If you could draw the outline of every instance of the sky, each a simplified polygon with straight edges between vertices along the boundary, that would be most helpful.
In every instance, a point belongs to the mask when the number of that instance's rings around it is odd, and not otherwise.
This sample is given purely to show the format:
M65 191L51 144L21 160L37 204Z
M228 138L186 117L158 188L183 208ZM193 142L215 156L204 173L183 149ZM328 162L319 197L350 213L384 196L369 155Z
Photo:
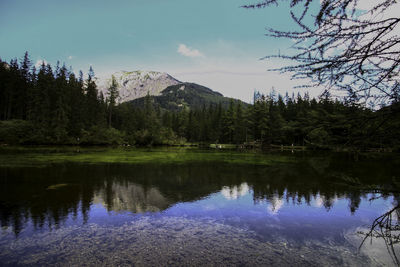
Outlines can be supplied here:
M283 64L276 60L260 60L267 55L283 53L294 44L289 40L276 39L265 36L266 28L272 27L284 30L296 28L289 16L286 3L276 7L252 10L239 7L252 2L240 0L118 0L113 1L91 0L71 0L67 1L49 0L0 0L0 59L8 61L14 57L21 58L27 50L34 64L39 65L43 60L53 65L58 61L72 67L75 72L82 70L85 74L92 65L98 78L105 78L118 71L149 70L166 72L181 81L198 83L220 92L226 96L242 99L247 102L251 102L255 90L268 94L272 88L283 94L287 91L292 92L292 88L301 82L291 80L289 75L266 71ZM312 96L319 92L310 92Z

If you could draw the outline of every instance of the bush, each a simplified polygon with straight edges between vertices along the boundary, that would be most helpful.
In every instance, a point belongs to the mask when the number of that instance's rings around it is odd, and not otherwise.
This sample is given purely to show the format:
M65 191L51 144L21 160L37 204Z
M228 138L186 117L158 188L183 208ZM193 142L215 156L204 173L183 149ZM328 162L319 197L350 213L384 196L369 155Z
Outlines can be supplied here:
M134 133L133 138L135 140L135 144L142 146L146 145L150 145L157 144L159 140L158 140L157 136L153 134L149 131L146 129L141 129L143 130L139 130Z
M178 144L185 143L186 139L179 138L173 131L174 130L167 128L163 127L155 131L150 131L146 129L139 130L135 132L132 136L127 139L130 144L135 144L140 146L157 145L174 145Z
M36 132L32 123L28 121L20 120L10 120L8 121L0 121L0 142L10 144L19 144L30 143L30 141L35 134L34 133Z
M321 127L314 129L308 133L308 137L310 141L313 145L326 145L330 143L330 137L327 131Z
M92 145L115 145L122 144L124 140L124 134L122 133L118 130L114 128L105 128L97 126L93 126L89 131L83 131L81 142L81 144Z

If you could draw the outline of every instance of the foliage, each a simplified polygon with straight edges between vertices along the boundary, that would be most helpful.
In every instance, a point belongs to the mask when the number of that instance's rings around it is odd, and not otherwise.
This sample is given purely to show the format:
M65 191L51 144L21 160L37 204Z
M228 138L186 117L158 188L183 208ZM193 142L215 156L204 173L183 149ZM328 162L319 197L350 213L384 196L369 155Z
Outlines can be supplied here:
M112 116L113 110L115 107L116 103L116 99L117 99L119 94L118 89L118 84L113 74L112 76L111 83L108 89L108 126L111 127Z
M33 129L33 125L31 122L22 120L10 120L8 121L0 121L0 142L2 142L12 144L22 144L28 142L31 138L32 131Z
M124 135L119 131L116 129L112 128L108 128L97 126L93 126L87 131L83 131L82 139L80 141L81 144L100 145L117 145L122 144L124 139Z
M322 127L320 128L316 128L310 131L307 136L312 144L324 145L329 143L329 135Z

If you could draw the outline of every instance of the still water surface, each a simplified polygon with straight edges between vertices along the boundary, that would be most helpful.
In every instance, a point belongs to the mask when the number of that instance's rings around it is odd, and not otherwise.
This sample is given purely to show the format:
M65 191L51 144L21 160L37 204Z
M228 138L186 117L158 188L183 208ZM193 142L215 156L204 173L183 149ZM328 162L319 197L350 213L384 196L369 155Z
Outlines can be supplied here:
M218 160L218 151L212 161L205 160L202 152L198 150L198 160L191 154L191 161L170 162L166 161L126 162L85 162L63 161L50 164L9 164L11 159L21 159L23 153L1 157L0 172L0 220L2 228L0 235L0 265L175 265L197 265L354 266L377 266L396 265L396 254L399 250L398 245L388 246L383 238L370 239L359 249L362 240L376 218L397 206L399 197L398 191L399 171L396 167L399 160L392 157L355 160L353 156L342 154L311 154L298 153L287 155L280 154L259 156L281 159L273 162L258 164L240 160L246 153L232 153L229 158L235 161ZM392 223L397 224L396 209L392 215ZM174 152L162 151L167 159ZM136 150L125 151L127 157ZM185 151L178 156L185 157Z

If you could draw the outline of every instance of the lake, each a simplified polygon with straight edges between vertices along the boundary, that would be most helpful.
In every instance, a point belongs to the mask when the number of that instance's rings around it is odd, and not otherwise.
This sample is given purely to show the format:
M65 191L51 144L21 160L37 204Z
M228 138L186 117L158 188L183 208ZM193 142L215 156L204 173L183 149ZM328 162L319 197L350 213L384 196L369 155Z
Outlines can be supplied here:
M314 152L281 152L267 153L170 148L164 149L57 148L0 148L0 155L0 266L31 265L144 266L187 265L304 266L396 266L399 249L398 207L400 182L400 161L397 155L356 155L342 153ZM374 228L373 237L369 238L360 246L375 220L380 218L381 224Z

